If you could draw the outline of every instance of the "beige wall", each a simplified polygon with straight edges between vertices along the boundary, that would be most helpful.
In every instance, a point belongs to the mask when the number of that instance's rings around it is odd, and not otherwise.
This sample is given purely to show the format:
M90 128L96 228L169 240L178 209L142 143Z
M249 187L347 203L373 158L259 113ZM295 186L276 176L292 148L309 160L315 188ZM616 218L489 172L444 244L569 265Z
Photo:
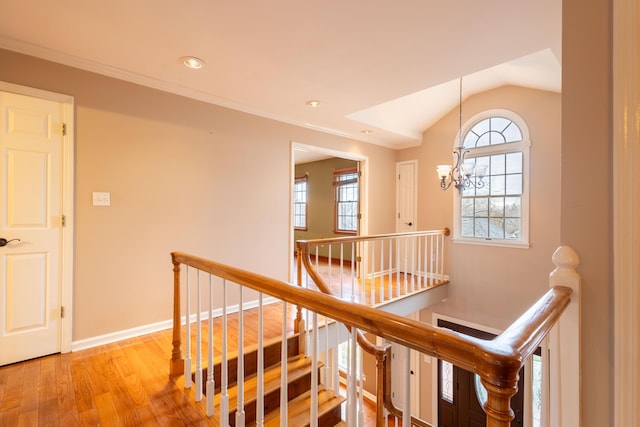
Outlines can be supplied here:
M253 116L52 63L0 50L0 80L75 96L76 113L76 149L75 268L73 341L80 340L171 319L172 271L169 253L175 250L189 252L281 279L288 279L292 237L290 233L291 141L367 156L370 185L378 190L369 196L369 231L379 233L393 231L393 199L394 154L391 150ZM92 207L92 191L111 192L111 207Z
M585 8L585 2L577 0L563 0L563 47L562 166L561 243L573 246L582 260L578 270L582 278L581 324L582 336L581 354L582 360L582 426L613 426L613 344L612 218L612 45L612 0L592 0Z

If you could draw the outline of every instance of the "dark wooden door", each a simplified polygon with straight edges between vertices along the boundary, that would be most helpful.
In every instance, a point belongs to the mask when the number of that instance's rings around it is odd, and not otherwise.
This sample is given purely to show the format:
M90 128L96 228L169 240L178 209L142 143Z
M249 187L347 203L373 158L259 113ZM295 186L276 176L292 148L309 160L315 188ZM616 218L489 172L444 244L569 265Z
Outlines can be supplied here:
M439 398L438 409L438 427L486 427L486 415L479 402L476 391L476 375L461 368L453 366L448 375L443 378L443 362L438 360L438 394ZM523 425L524 389L524 367L520 372L517 394L511 399L511 406L515 414L515 418L510 425L519 427ZM439 319L437 325L468 335L484 339L492 339L495 335L482 331ZM451 381L451 393L445 393L442 382Z

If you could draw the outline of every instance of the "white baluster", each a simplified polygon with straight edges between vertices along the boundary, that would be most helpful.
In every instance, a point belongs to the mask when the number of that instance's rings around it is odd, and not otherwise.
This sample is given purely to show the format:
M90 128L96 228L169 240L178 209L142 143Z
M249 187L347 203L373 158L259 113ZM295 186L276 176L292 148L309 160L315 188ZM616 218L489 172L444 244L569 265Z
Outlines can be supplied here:
M263 327L263 294L259 292L258 301L258 344L257 367L257 390L256 394L257 398L256 407L256 427L262 427L264 424L264 350Z
M311 358L311 392L310 415L310 427L317 427L318 415L318 360L319 356L318 345L318 316L316 312L313 312L312 317L312 323L311 345L312 351Z
M429 278L429 285L433 285L434 284L435 276L435 272L434 263L437 255L434 252L434 240L436 240L431 235L429 239L430 245L430 252L431 256L430 257Z
M376 285L375 287L376 280L375 257L375 240L370 243L371 248L370 265L371 265L370 269L371 271L370 275L371 279L370 294L370 305L375 305Z
M410 268L411 274L411 292L413 292L417 289L415 289L416 268L415 264L416 258L416 250L415 245L416 241L414 236L410 238L411 242L411 270Z
M389 238L389 248L388 253L389 251L388 268L389 273L388 276L388 298L391 299L393 298L393 244L393 240Z
M201 296L200 292L201 288L200 283L200 270L196 270L196 294L197 298L196 305L196 353L195 388L194 401L201 401L203 396L202 389L202 361L201 330L202 326L201 321Z
M439 275L439 281L443 281L445 277L444 272L444 238L445 238L444 234L440 234L440 244L438 248L438 258L440 262Z
M400 295L401 290L400 285L401 282L400 277L400 273L402 269L401 267L400 248L400 239L396 239L396 273L396 297L399 297Z
M411 423L410 394L410 349L403 346L401 351L404 351L403 363L404 387L403 405L402 412L403 412L402 419L402 427L410 427Z
M408 259L408 240L407 238L403 238L404 245L403 256L404 265L403 268L403 280L404 294L406 295L408 292L408 282L407 278L408 266L407 267Z
M358 398L358 416L357 423L358 427L363 427L364 423L364 403L363 399L364 395L364 378L363 365L364 367L363 359L363 355L361 350L359 346L356 349L356 353L359 361L358 366L359 391Z
M357 336L356 328L352 327L350 340L348 350L349 366L347 374L347 410L346 408L347 416L347 426L353 426L357 425L357 398L356 394L357 390L356 379L356 364L357 360L356 356Z
M332 249L333 245L330 244L328 248L328 275L327 286L328 284L330 290L332 290L333 281L332 266Z
M355 247L356 249L356 243L354 242L352 243L351 264L351 302L355 302L355 296L357 283L356 274L356 263L355 265L356 259L356 252Z
M287 348L287 303L283 301L282 303L283 309L282 329L281 350L281 373L280 396L280 427L287 427L288 423L288 389L287 366L287 357L288 353Z
M243 286L238 285L239 293L238 329L238 341L237 364L237 398L236 421L236 427L245 427L244 395L244 333L243 310Z
M207 367L206 400L206 412L208 416L213 416L215 411L214 400L215 389L214 370L214 333L213 308L214 304L213 291L213 282L212 275L209 273L209 298L208 321L208 354Z
M385 277L384 270L384 240L381 240L380 243L380 286L381 286L379 291L380 297L380 301L382 304L385 300L385 294L384 275Z
M185 349L185 365L184 370L185 388L190 388L192 384L191 371L192 373L191 364L191 326L190 317L191 313L190 311L191 307L190 300L191 299L190 292L190 269L187 265L186 272L187 276L186 295L186 326Z
M340 268L339 266L340 272L340 287L339 298L343 298L344 296L344 245L342 242L340 245Z
M222 356L221 365L221 380L220 403L220 422L223 427L227 427L229 424L229 406L228 383L228 357L227 359L228 350L227 337L228 339L227 326L227 284L226 279L223 279L222 285L223 289L222 306L222 333L221 352Z

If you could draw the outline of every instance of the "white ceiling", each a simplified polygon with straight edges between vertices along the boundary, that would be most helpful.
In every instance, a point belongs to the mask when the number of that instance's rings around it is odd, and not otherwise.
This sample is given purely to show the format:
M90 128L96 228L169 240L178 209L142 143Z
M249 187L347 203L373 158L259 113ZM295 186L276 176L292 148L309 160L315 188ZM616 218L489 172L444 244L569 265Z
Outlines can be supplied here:
M507 84L560 92L561 0L514 1L510 0L453 0L441 3L427 0L253 0L231 1L207 0L119 0L103 1L71 0L0 0L0 48L5 48L258 115L388 147L401 148L420 144L422 132L458 104L458 78L464 75L464 96ZM200 70L185 69L179 58L188 54L204 59L206 66ZM312 99L321 101L319 108L308 108L306 101Z

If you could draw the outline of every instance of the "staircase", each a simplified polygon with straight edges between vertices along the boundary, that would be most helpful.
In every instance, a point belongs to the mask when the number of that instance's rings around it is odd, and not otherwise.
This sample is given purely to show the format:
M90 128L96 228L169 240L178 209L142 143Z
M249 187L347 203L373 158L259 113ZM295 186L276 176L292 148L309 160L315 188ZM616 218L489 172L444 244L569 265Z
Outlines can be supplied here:
M287 355L286 359L288 408L288 425L297 426L310 426L310 421L312 359L299 351L299 334L292 334L287 339ZM263 388L264 426L280 426L281 359L282 345L280 337L264 343L264 383ZM257 373L258 345L246 347L243 355L245 377L244 388L245 425L255 425L257 406ZM344 396L336 395L330 390L325 390L320 387L318 391L318 427L332 427L341 423L341 405L345 400ZM238 353L228 354L227 364L229 411L229 425L235 427L236 422L237 382ZM214 361L214 373L215 391L214 404L219 407L221 376L221 357ZM203 389L206 393L207 367L203 371ZM319 362L318 369L323 365ZM195 373L192 377L195 382Z

